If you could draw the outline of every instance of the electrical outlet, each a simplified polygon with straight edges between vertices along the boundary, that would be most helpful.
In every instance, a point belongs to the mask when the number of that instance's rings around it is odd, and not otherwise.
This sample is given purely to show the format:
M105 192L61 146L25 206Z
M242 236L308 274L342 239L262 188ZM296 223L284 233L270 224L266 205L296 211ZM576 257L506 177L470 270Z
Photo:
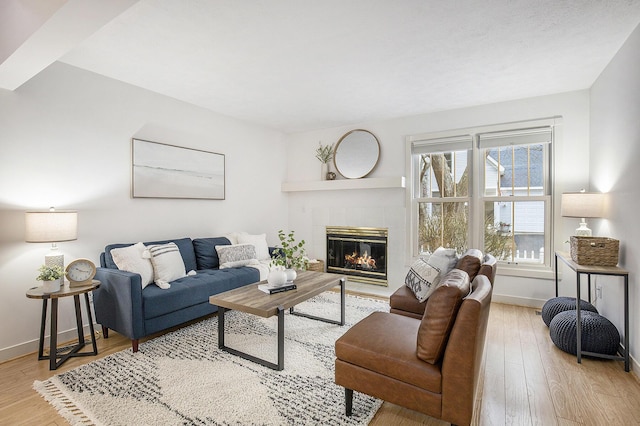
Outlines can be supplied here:
M598 299L602 299L602 286L596 286L596 298Z

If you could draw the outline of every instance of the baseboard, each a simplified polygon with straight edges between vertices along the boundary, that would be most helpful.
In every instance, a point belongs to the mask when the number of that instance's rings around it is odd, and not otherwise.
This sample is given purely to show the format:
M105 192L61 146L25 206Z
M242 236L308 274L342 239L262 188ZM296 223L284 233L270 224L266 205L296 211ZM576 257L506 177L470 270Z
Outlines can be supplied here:
M492 302L520 306L528 307L537 309L541 309L544 304L547 300L540 299L536 299L521 297L514 296L504 295L493 293L492 298Z
M37 357L39 339L35 339L6 348L0 349L0 363L8 361L28 355L33 354L35 360ZM58 346L74 341L78 341L77 330L74 328L58 333ZM50 335L46 333L45 338L44 347L46 352L49 345L49 341ZM89 324L83 327L85 336L90 336ZM96 333L100 328L96 324L97 329L95 329Z

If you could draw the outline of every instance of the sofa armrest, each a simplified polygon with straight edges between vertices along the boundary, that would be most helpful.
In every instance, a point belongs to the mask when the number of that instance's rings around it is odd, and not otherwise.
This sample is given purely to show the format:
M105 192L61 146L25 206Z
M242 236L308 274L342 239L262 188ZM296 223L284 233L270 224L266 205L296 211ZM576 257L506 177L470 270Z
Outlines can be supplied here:
M482 361L492 293L492 286L487 276L477 275L473 283L473 292L465 298L459 310L446 347L442 365L442 418L454 424L470 424L472 417L477 387Z
M120 270L100 267L96 269L95 279L101 281L101 286L93 292L93 301L96 319L96 323L115 331L131 339L137 339L145 336L144 327L144 319L142 303L142 287L140 275Z

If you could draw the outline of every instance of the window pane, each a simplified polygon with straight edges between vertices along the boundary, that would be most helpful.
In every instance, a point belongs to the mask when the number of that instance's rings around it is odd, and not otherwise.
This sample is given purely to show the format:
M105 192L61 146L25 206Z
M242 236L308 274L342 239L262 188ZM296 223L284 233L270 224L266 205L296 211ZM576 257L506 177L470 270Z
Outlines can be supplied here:
M485 180L484 191L486 196L523 196L544 195L544 144L514 146L495 148L485 150Z
M420 154L418 168L419 198L433 198L464 197L469 195L469 188L468 151L453 151L453 152L430 154Z
M485 202L484 217L484 237L485 251L492 254L499 260L511 261L521 263L544 263L545 233L544 235L545 201L519 201L517 202Z
M469 208L468 203L462 202L454 202L434 203L426 202L424 203L418 203L419 215L419 246L420 252L432 252L441 246L449 248L455 248L459 254L467 250Z

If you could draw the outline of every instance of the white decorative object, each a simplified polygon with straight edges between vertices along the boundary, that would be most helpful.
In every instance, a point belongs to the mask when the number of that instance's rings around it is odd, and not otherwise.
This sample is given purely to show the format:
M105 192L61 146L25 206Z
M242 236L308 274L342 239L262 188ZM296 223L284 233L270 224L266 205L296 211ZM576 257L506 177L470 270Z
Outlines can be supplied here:
M329 170L328 168L328 164L326 163L322 163L321 166L321 180L327 180L327 174Z
M286 275L286 282L292 282L296 279L297 275L297 273L294 269L290 269L290 268L284 271Z
M46 293L53 293L59 291L61 287L60 283L60 279L56 280L46 281L42 281L43 292Z
M270 286L275 287L284 285L287 281L287 276L284 270L278 269L272 269L269 274L267 280Z

